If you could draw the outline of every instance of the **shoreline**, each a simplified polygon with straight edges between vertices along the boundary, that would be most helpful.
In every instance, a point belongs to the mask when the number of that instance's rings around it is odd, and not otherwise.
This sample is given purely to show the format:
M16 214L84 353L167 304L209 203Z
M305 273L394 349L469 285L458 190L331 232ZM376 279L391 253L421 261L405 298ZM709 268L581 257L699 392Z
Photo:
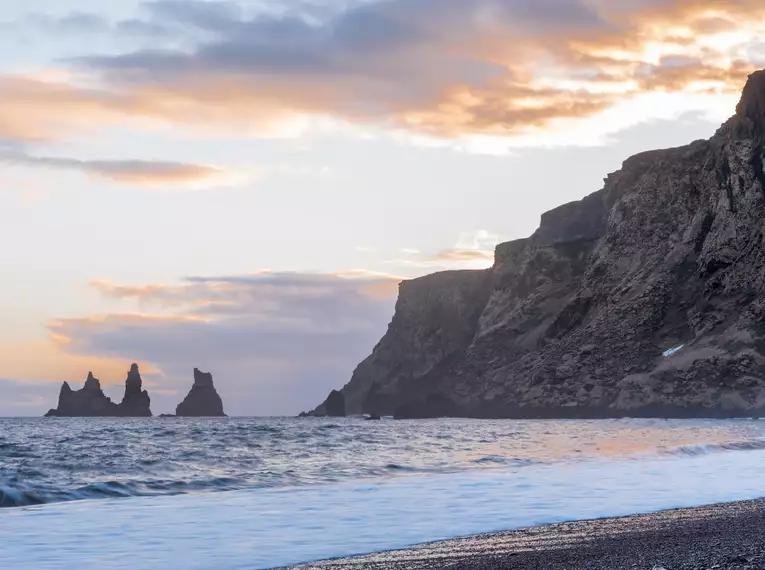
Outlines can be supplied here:
M622 517L569 522L447 540L380 553L308 563L287 567L294 570L354 570L358 569L413 570L483 570L500 569L591 570L645 569L663 568L667 570L725 570L730 569L765 570L765 498Z

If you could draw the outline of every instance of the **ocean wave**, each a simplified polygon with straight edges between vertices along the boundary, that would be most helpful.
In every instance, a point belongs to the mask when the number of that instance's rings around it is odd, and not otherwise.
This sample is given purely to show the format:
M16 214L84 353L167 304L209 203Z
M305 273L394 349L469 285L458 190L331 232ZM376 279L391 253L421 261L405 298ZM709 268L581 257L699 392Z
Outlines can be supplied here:
M748 451L765 450L765 440L753 440L749 441L732 442L717 444L709 444L687 445L664 450L664 454L676 456L695 456L726 452L741 451Z
M202 492L224 491L245 488L243 482L234 478L218 477L199 481L168 480L160 481L108 481L96 482L72 489L14 483L0 480L0 507L20 507L81 500L175 495Z
M90 499L113 498L136 496L141 494L118 482L93 483L77 489L70 490L37 488L27 485L12 485L0 483L0 507L9 507L30 506L56 502Z
M395 471L403 471L414 472L419 471L418 469L410 466L401 465L397 464L387 464L384 469Z
M302 421L285 418L232 418L224 422L196 418L170 424L162 421L64 419L54 422L31 419L0 419L0 507L17 507L64 501L221 492L255 489L296 487L375 480L386 480L473 471L528 473L538 466L567 466L604 459L625 463L648 458L693 456L719 452L765 449L765 422L620 420L615 422L453 420L369 423L360 418Z
M487 456L474 460L473 463L481 465L490 465L507 466L520 467L540 464L543 462L527 459L502 457L498 456Z

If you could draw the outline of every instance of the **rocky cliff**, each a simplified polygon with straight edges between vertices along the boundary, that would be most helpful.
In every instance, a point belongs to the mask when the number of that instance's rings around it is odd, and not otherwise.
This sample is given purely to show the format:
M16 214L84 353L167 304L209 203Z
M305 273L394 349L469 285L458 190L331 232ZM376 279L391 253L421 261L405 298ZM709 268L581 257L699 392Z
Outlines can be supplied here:
M66 381L61 388L57 408L49 410L46 417L148 417L152 415L150 409L150 399L147 392L141 390L142 383L137 364L133 364L127 375L125 393L121 404L114 403L102 391L99 380L90 372L82 389L73 391Z
M466 416L491 417L740 416L765 414L765 181L763 139L765 132L765 71L750 76L735 114L710 140L698 140L684 147L643 153L626 160L620 170L608 176L602 189L579 201L543 214L539 228L531 237L497 246L493 268L485 271L447 272L405 282L401 285L395 314L385 336L343 389L349 413L394 414L400 417Z
M194 368L194 382L190 391L184 400L176 407L176 416L202 417L213 416L225 416L222 400L214 387L212 374L201 372L196 368Z

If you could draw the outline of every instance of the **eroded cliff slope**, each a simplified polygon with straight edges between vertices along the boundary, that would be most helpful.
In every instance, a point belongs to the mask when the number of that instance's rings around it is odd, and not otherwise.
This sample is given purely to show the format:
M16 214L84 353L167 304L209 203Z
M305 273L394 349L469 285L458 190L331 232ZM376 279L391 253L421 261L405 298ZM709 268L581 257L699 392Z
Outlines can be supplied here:
M395 414L400 417L466 416L495 417L723 416L759 414L765 407L765 180L763 146L765 131L765 71L751 75L735 114L710 140L696 141L684 147L643 153L626 160L622 169L606 177L604 188L582 200L543 214L539 230L529 238L497 246L494 266L488 271L446 272L402 283L393 322L371 356L359 365L344 390L349 413Z

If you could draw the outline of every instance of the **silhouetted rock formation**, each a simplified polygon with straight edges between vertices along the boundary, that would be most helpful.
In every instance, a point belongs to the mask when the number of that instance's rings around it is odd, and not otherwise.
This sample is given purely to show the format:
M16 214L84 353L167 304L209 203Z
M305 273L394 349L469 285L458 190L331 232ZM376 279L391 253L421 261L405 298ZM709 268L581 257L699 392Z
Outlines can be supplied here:
M66 381L63 384L59 393L58 407L49 411L45 416L50 417L57 416L64 417L81 417L114 416L118 415L118 406L114 403L102 391L99 380L95 378L90 371L83 388L74 392Z
M301 414L301 417L305 417L309 416L314 417L346 417L346 400L345 395L341 392L336 390L332 390L326 400L314 410L307 413L305 412Z
M47 412L45 417L151 417L150 404L150 399L146 391L141 392L141 380L137 365L133 363L126 382L125 396L119 406L103 393L98 379L96 379L90 371L82 389L73 391L67 382L63 383L59 396L58 407Z
M346 406L345 397L340 391L333 390L329 395L325 403L326 415L330 417L346 417Z
M122 401L119 405L120 411L119 415L129 417L151 417L152 415L150 408L150 398L147 391L142 390L142 380L139 372L138 365L133 363L129 371L125 383L125 393Z
M200 372L197 368L194 368L194 383L190 391L184 400L176 407L176 416L202 417L211 416L218 417L225 416L222 401L214 386L212 375L209 373Z
M402 283L394 317L386 334L343 389L349 412L406 417L466 416L479 417L602 417L641 416L716 417L765 415L765 170L765 71L750 76L735 114L713 137L678 148L641 153L625 161L622 169L606 177L604 188L577 202L566 204L542 215L540 227L531 237L499 245L490 270L441 273ZM313 414L325 413L324 403Z

